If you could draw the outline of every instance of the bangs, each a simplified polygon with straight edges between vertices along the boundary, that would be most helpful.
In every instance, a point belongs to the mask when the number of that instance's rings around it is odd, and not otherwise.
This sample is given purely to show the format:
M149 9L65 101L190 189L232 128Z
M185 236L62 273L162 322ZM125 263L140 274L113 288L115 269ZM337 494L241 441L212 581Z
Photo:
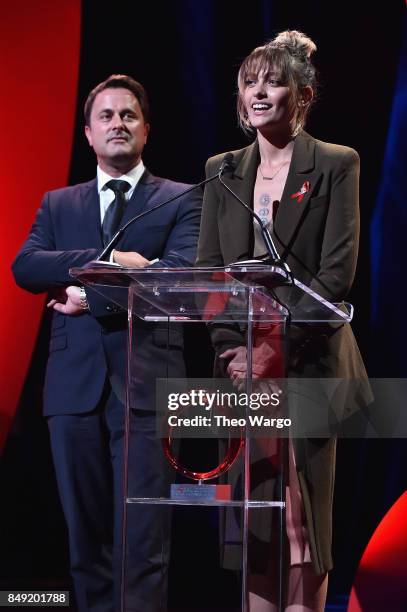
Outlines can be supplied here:
M285 84L287 83L288 72L286 62L285 52L280 48L268 45L258 48L248 56L241 66L238 77L238 86L240 91L245 90L245 84L247 77L256 76L260 73L267 75L272 74L280 81Z

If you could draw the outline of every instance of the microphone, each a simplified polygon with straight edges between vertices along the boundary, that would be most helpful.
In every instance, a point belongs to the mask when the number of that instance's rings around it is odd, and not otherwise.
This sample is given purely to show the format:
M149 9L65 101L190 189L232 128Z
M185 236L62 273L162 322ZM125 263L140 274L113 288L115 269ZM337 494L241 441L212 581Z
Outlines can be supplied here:
M217 178L221 181L222 174L228 169L233 167L231 163L233 156L231 153L227 153L223 159L216 174L188 188L182 192L172 197L137 215L128 221L124 226L119 229L97 258L96 261L105 261L109 259L111 253L129 226L146 216L166 205L196 189L203 186Z
M224 171L217 174L220 182L223 186L249 213L257 222L259 224L263 240L272 263L283 267L290 276L292 275L291 271L287 263L280 258L270 233L267 227L259 215L238 196L222 179L223 172L227 169L233 169L235 165L233 161L233 154L229 152L224 157L220 167Z
M219 178L221 177L223 173L227 170L231 171L235 168L235 164L233 160L233 155L231 152L227 152L229 153L226 153L220 165L218 174Z

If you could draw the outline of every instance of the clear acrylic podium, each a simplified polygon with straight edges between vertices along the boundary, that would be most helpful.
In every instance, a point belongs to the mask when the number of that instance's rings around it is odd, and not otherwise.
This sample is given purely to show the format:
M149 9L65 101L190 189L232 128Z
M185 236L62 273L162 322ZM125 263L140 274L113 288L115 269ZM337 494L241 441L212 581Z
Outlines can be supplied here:
M216 512L216 523L219 530L219 546L215 556L219 559L221 582L223 567L229 577L231 569L236 578L223 584L223 588L234 588L242 610L248 610L249 571L270 572L277 580L276 600L283 606L285 475L288 444L280 442L279 429L259 429L253 436L249 416L252 406L248 403L239 407L239 418L230 426L236 414L222 406L217 417L212 406L201 405L196 413L198 428L184 425L190 414L191 402L170 410L167 398L200 389L215 398L216 386L209 390L210 381L186 380L178 367L181 348L182 324L193 323L207 324L221 338L244 338L246 345L246 372L225 389L230 394L241 392L248 398L282 393L282 388L269 381L285 379L288 350L288 331L290 326L349 322L352 318L352 306L331 304L279 267L253 264L233 265L225 268L163 269L128 269L96 263L70 271L81 284L88 286L128 314L128 348L127 363L125 467L125 511L122 610L130 609L133 567L131 526L149 513L166 550L163 566L169 561L169 535L174 508L189 507L189 514L173 536L191 543L191 549L183 556L185 588L178 586L178 608L188 610L221 609L216 602L218 585L213 588L213 603L203 607L201 593L210 598L213 574L203 575L201 568L196 576L191 569L199 540L202 512ZM155 436L154 466L161 476L150 490L148 482L141 486L139 476L133 478L137 469L137 414L144 414L149 410L157 413ZM188 473L214 473L237 438L241 442L230 467L218 478L193 482ZM176 470L166 456L169 450L180 467L192 462L188 470ZM200 415L212 420L210 427L198 420ZM189 587L195 575L196 589ZM190 519L195 511L199 520ZM178 427L178 416L184 426ZM273 408L271 417L278 416ZM181 451L185 443L188 451Z

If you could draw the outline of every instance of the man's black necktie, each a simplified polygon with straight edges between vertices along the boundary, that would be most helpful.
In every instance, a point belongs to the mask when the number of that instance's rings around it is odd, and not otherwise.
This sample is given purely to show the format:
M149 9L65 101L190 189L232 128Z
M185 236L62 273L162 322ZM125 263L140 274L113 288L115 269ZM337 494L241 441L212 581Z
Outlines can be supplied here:
M115 234L118 231L126 204L126 199L125 194L132 186L126 181L113 179L106 183L106 187L110 188L115 193L115 198L109 205L104 216L102 226L102 234L104 247L108 244Z

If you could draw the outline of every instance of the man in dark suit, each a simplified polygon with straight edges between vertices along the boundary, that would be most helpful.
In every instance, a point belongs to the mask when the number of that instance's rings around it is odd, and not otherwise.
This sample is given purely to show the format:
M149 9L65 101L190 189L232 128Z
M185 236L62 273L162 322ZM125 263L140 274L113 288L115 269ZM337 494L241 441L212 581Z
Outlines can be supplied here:
M17 255L13 268L17 284L34 293L46 291L52 294L48 306L54 310L44 393L44 412L48 422L58 486L68 526L72 574L79 611L113 612L119 609L122 547L124 404L127 323L126 314L93 291L76 286L69 274L70 268L83 266L96 258L117 229L137 214L183 191L185 185L152 176L144 167L141 157L149 132L147 96L142 85L127 76L113 75L90 92L85 107L85 134L98 159L97 178L89 182L50 192L45 195L28 238ZM133 496L161 495L165 484L163 459L160 444L154 433L154 378L169 375L183 377L182 334L179 328L167 330L141 321L137 324L138 354L134 363L132 384L136 404L133 411L129 473ZM199 229L201 196L193 191L129 227L110 257L112 261L127 267L186 267L194 264ZM161 510L141 506L128 516L129 566L125 609L142 612L164 610L168 555L168 522Z

